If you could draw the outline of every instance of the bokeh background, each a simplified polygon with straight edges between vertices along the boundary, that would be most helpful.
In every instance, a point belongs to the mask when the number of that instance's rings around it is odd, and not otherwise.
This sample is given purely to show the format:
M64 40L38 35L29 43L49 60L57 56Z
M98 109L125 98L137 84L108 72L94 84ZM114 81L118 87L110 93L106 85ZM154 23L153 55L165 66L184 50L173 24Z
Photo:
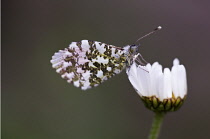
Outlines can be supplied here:
M87 91L83 91L70 85L57 74L51 67L50 61L51 57L55 52L68 46L70 42L84 39L95 40L118 46L123 46L134 43L138 38L144 35L160 25L164 28L151 36L141 40L141 46L139 50L146 60L152 63L158 61L165 67L171 67L174 58L178 57L182 63L186 66L188 78L188 96L186 102L179 111L166 114L160 136L161 139L184 139L188 138L193 139L208 139L210 136L210 91L210 76L209 72L210 68L210 38L210 21L209 17L210 9L210 2L206 0L202 1L195 0L175 1L164 0L160 1L136 0L89 0L85 1L77 0L2 0L2 138L7 139L105 139L143 139L147 138L151 125L154 114L145 108L139 97L130 84L124 72L116 76L97 87Z

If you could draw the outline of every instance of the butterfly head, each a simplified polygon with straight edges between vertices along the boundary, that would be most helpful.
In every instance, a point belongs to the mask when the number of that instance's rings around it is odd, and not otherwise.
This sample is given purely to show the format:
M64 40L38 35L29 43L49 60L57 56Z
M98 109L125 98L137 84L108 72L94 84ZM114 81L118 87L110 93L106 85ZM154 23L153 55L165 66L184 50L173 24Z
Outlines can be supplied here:
M132 44L134 45L130 45L130 50L129 50L132 55L136 55L138 53L138 49L140 45L138 45Z

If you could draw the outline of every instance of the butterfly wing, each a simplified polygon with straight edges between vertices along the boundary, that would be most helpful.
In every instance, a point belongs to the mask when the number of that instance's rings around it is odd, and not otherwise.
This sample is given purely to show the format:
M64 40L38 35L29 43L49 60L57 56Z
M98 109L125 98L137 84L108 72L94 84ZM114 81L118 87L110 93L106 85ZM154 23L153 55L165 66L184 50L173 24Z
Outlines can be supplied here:
M126 56L125 52L123 48L117 47L103 43L95 41L85 40L80 41L82 42L72 42L69 46L69 47L59 51L55 53L52 57L51 64L52 62L52 67L55 68L57 73L61 74L61 77L67 80L67 82L72 83L74 86L79 87L83 90L85 90L91 88L100 84L104 81L119 73L125 68L126 64Z

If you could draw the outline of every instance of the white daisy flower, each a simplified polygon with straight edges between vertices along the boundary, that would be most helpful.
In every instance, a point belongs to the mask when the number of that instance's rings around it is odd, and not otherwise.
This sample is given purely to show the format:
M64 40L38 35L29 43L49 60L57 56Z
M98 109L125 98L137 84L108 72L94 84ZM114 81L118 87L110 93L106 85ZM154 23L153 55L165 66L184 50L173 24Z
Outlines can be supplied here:
M184 66L179 64L179 60L175 59L173 62L173 66L171 70L168 68L164 68L166 69L162 70L162 65L160 65L157 61L153 64L148 64L144 66L139 65L134 62L133 63L130 67L131 68L127 68L127 74L130 81L134 88L140 96L145 104L148 108L154 111L174 111L178 109L183 103L186 97L187 93L187 87L186 70Z

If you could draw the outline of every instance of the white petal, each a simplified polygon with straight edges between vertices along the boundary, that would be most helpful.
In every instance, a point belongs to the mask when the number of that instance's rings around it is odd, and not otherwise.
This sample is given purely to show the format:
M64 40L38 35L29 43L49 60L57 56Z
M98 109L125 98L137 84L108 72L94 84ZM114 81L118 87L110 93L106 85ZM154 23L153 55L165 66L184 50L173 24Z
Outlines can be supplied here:
M127 69L127 71L128 77L130 81L133 86L138 92L138 93L143 91L141 89L139 83L139 81L137 75L137 68L135 63L134 63L129 67L131 68ZM143 96L141 94L138 95Z
M172 88L171 77L171 73L169 69L170 68L165 68L164 70L163 85L163 98L159 98L162 100L168 98L172 98Z
M160 96L160 94L158 90L159 82L161 81L159 81L163 73L162 72L162 66L160 65L156 62L152 65L152 70L150 71L151 85L152 93L151 91L152 95L154 95L158 97Z
M180 64L180 63L178 59L179 58L175 58L173 62L174 67L175 66Z
M183 65L179 65L178 72L178 83L179 95L182 99L187 93L187 87L186 72L185 67Z
M150 71L151 67L150 63L149 65L148 63L145 68L141 66L138 66L137 71L137 76L139 84L140 93L144 96L150 96L151 93L149 92L150 78L149 78L150 76L148 72L146 71Z

